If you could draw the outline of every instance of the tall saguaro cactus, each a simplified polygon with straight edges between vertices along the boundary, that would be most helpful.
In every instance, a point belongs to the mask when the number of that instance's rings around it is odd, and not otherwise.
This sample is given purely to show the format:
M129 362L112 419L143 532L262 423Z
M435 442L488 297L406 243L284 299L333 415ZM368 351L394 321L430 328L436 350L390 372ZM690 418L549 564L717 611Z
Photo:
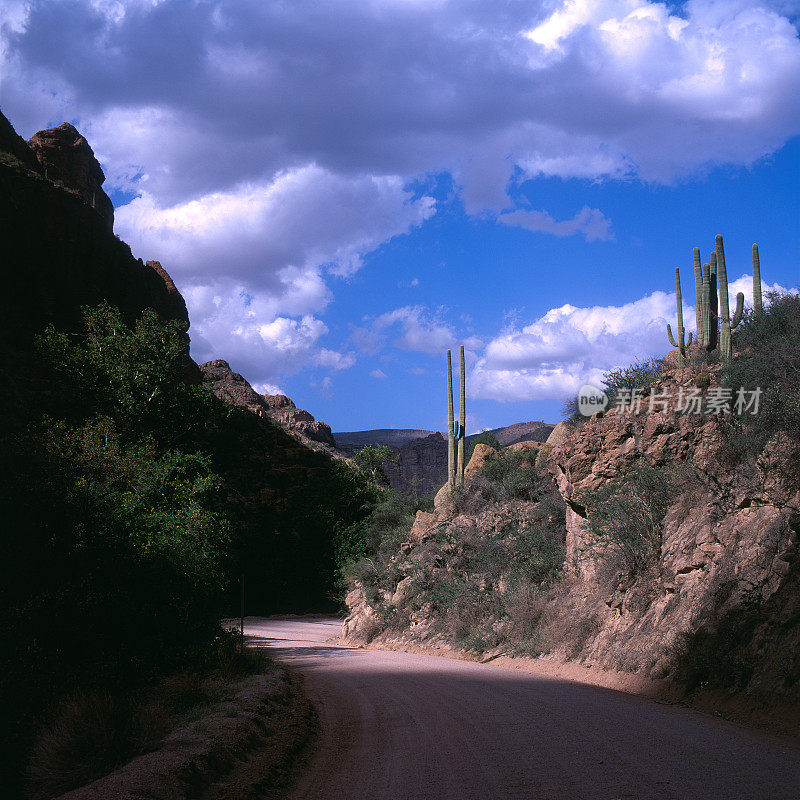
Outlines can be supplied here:
M451 351L447 349L448 427L448 481L452 488L458 483L463 485L464 477L464 448L465 426L465 371L464 348L461 345L460 356L460 410L459 421L455 422L453 397ZM458 443L456 456L456 442Z
M762 290L760 268L760 260L758 246L755 242L752 246L753 289L754 311L757 316L761 315L763 311L762 296Z
M668 338L673 347L677 348L679 353L678 362L681 369L685 366L685 361L686 347L690 346L692 342L692 333L690 332L687 341L685 337L685 330L683 322L682 294L681 289L679 268L675 268L677 314L678 322L678 338L677 342L673 336L670 324L667 324L667 330Z
M743 312L744 295L740 291L737 295L737 303L733 318L731 320L730 313L727 274L722 235L715 236L716 250L716 258L718 274L720 301L720 354L729 363L732 358L732 342L731 333L741 321Z
M721 356L729 362L732 357L732 342L731 331L737 327L741 321L743 313L744 295L738 292L735 311L731 320L726 266L722 235L717 235L715 241L715 249L710 255L709 262L700 266L700 250L695 247L693 251L695 280L695 292L697 307L697 343L709 351L713 351L719 345ZM752 250L753 278L753 304L756 315L760 315L763 310L760 265L758 246L753 243ZM679 328L681 323L679 314Z
M448 406L448 480L451 486L455 486L455 428L453 404L452 379L451 351L447 350L446 358L447 362L447 384Z
M701 260L700 248L696 247L693 250L695 289L696 332L696 343L702 347L705 346L703 320L703 309L704 305L703 296L703 270Z
M457 470L459 483L463 484L465 466L464 462L465 454L465 371L465 355L464 346L460 345L460 404L459 427L457 465Z

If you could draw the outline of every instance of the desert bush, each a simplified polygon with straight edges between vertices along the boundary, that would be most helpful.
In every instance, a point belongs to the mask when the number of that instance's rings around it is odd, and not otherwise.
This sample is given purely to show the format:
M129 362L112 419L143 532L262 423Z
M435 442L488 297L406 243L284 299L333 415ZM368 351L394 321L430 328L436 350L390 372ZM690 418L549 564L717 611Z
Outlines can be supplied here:
M645 391L654 383L660 380L663 374L663 359L653 358L642 360L638 360L627 366L616 368L605 373L603 379L601 388L608 398L608 408L614 406L623 390ZM583 424L588 418L581 414L579 409L578 396L567 399L562 405L561 414L564 421L573 426Z
M652 358L643 360L638 360L627 366L608 371L604 374L602 387L609 399L609 406L613 406L622 390L645 390L654 383L660 380L663 374L663 359Z
M532 451L516 451L505 449L488 455L481 471L481 477L488 483L483 486L488 498L500 501L517 500L539 501L552 492L552 480L545 470L536 466L536 454Z
M743 410L738 420L749 441L739 440L737 443L743 451L760 452L766 442L776 433L785 432L796 439L800 437L800 296L787 292L767 292L767 305L759 317L748 311L734 334L734 359L725 372L725 383L735 394L741 386L749 392L761 388L760 407L757 416Z
M561 408L561 414L562 420L572 427L579 425L587 419L579 410L579 406L578 395L565 400Z
M574 499L587 510L586 527L589 553L601 559L613 558L632 574L641 574L659 560L662 540L664 517L670 505L680 492L681 485L688 476L685 468L672 466L655 467L643 462L633 466L617 478L603 483L598 489L582 493Z

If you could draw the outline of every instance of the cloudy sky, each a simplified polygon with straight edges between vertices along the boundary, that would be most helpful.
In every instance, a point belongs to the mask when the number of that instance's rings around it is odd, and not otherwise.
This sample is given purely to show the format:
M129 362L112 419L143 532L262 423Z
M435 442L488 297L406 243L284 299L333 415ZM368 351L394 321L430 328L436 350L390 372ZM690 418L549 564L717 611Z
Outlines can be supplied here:
M263 392L282 391L337 430L389 427L443 428L445 406L444 351L463 342L468 350L468 426L473 430L532 419L558 420L561 401L585 381L632 360L667 352L665 325L675 319L674 268L682 267L685 299L693 299L692 246L700 246L706 260L718 232L725 236L729 275L749 297L750 247L759 242L764 282L793 287L800 281L800 2L794 0L693 0L681 4L639 0L127 0L1 1L0 6L0 107L23 136L69 120L87 136L106 172L106 188L117 206L115 231L144 259L160 259L188 300L194 359L225 358Z

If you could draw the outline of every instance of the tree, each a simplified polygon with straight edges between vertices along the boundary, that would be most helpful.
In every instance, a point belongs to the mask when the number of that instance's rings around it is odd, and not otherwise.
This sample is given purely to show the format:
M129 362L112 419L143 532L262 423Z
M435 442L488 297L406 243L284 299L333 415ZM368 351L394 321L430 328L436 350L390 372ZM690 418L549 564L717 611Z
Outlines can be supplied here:
M399 460L399 454L395 453L391 448L385 445L367 445L355 451L353 455L355 460L362 468L366 469L375 481L382 485L388 485L389 481L384 470L384 464L389 463L397 463Z

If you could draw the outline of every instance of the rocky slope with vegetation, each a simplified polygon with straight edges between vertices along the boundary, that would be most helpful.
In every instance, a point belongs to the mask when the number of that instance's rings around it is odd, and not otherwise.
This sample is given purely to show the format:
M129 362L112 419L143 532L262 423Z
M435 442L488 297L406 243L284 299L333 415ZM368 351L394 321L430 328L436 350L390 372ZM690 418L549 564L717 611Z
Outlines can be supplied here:
M527 449L479 447L469 465L464 486L441 489L432 512L372 519L367 557L351 565L345 638L354 642L400 642L442 646L486 656L506 653L581 663L661 679L690 695L717 692L720 698L747 698L751 706L800 708L800 435L800 299L792 294L772 297L772 304L759 318L748 315L734 336L734 360L726 366L704 350L688 348L682 366L674 352L664 363L652 362L609 374L609 393L636 388L646 394L641 408L616 409L558 425L545 444ZM704 403L727 392L732 399L728 413L689 413L678 407L678 398L698 395ZM762 389L760 413L734 408L738 388ZM649 393L658 398L672 398L649 409Z
M250 411L258 416L272 420L297 436L303 444L317 450L315 443L325 445L328 453L335 456L336 443L328 425L315 419L309 412L297 408L291 399L282 394L270 395L262 395L255 391L250 384L241 374L234 372L225 360L213 360L199 366L204 380L212 389L217 397L234 403Z

